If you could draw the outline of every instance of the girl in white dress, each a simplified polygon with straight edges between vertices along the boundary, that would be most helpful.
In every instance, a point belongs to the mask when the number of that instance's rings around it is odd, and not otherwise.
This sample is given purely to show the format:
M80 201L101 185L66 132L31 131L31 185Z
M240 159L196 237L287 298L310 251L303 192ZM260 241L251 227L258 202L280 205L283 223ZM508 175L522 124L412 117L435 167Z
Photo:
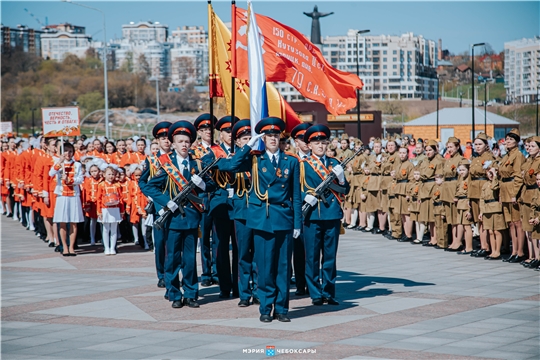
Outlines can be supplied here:
M116 165L109 165L104 172L104 180L98 185L97 200L97 205L98 221L103 224L103 242L105 255L116 255L117 228L123 217L124 209L123 203L121 200L121 188L119 184L115 182L117 167Z
M51 168L49 172L49 177L56 177L57 180L54 192L57 195L53 219L53 223L60 223L60 237L63 248L63 256L76 256L74 249L77 235L77 223L84 222L80 193L80 186L84 180L81 164L73 160L74 148L72 144L66 142L64 145L64 153L60 156L58 160ZM69 250L67 243L68 223L69 225Z

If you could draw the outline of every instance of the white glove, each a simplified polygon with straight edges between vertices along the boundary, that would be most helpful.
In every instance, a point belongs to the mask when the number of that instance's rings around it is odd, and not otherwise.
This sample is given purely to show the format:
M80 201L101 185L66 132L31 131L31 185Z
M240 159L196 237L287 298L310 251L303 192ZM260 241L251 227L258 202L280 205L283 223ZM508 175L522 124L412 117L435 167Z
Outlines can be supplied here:
M293 238L295 239L299 237L301 233L301 230L299 229L294 229L293 232Z
M174 201L170 200L167 204L167 208L168 208L174 213L178 208L178 206Z
M259 134L257 135L252 137L247 144L250 148L253 148L258 142L258 140L265 134Z
M195 174L191 176L191 180L192 180L194 184L202 190L204 191L206 187L206 185L203 179L199 176Z
M343 183L345 179L344 175L344 171L341 165L337 165L333 167L332 170L338 179L340 183Z
M307 194L304 199L305 202L312 206L314 206L318 203L318 199L314 196L309 194Z
M233 198L234 194L234 189L227 189L228 193L228 198Z

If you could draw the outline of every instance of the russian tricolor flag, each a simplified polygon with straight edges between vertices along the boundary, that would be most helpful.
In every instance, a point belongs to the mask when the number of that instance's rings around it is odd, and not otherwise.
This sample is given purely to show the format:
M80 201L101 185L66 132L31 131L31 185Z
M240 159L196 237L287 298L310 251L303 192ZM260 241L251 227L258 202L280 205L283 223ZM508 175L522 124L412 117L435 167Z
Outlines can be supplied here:
M266 77L264 67L262 41L262 33L260 33L259 28L256 21L256 17L252 7L251 0L248 3L248 28L247 32L248 44L248 52L249 82L250 90L250 116L252 136L256 135L255 128L258 122L262 119L268 117L268 103L266 89ZM259 144L258 149L263 150L262 140Z

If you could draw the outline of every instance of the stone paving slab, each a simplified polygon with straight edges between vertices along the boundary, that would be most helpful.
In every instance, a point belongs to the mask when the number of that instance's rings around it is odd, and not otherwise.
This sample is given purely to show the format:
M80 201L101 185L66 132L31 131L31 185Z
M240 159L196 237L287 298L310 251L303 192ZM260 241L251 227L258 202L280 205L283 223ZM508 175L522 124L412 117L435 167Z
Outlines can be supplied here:
M1 358L13 359L267 359L266 348L273 345L277 351L297 351L292 353L277 353L278 358L296 359L540 359L540 307L539 274L518 265L485 261L428 248L389 241L379 236L349 231L339 239L337 297L342 305L314 307L308 297L296 297L291 289L290 323L273 322L268 324L259 323L257 307L237 308L238 299L218 300L219 287L200 288L201 309L172 309L169 302L163 299L163 290L157 288L152 254L129 244L121 244L118 256L106 257L99 246L82 245L79 256L72 258L60 257L32 234L13 221L1 220L2 243Z

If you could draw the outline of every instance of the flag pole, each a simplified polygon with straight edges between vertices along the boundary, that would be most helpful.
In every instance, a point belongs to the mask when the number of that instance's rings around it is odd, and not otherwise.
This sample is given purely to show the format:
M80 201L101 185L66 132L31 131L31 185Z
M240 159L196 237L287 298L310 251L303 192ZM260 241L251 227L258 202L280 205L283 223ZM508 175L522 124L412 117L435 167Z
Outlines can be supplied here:
M235 52L236 40L236 13L235 0L231 1L232 16L231 21L232 21L231 38L231 66L232 70L231 85L231 129L235 124L235 97L236 87L235 89L236 81L236 77L234 76L236 72L236 56ZM235 134L231 131L231 149L235 149Z
M213 100L211 88L211 81L209 78L209 101L210 123L211 137L210 142L210 146L214 145L213 144L214 136L214 125L213 121L214 117ZM212 29L211 23L212 24L211 14L209 12L208 17L209 15L209 21L210 25L208 29L209 35L208 37L209 41L212 41L213 37L211 33ZM211 6L211 0L208 0L208 4L210 8ZM208 60L210 63L210 57L213 55L209 54L209 60ZM213 47L209 46L208 47L213 49ZM210 69L210 71L213 71L213 69Z

